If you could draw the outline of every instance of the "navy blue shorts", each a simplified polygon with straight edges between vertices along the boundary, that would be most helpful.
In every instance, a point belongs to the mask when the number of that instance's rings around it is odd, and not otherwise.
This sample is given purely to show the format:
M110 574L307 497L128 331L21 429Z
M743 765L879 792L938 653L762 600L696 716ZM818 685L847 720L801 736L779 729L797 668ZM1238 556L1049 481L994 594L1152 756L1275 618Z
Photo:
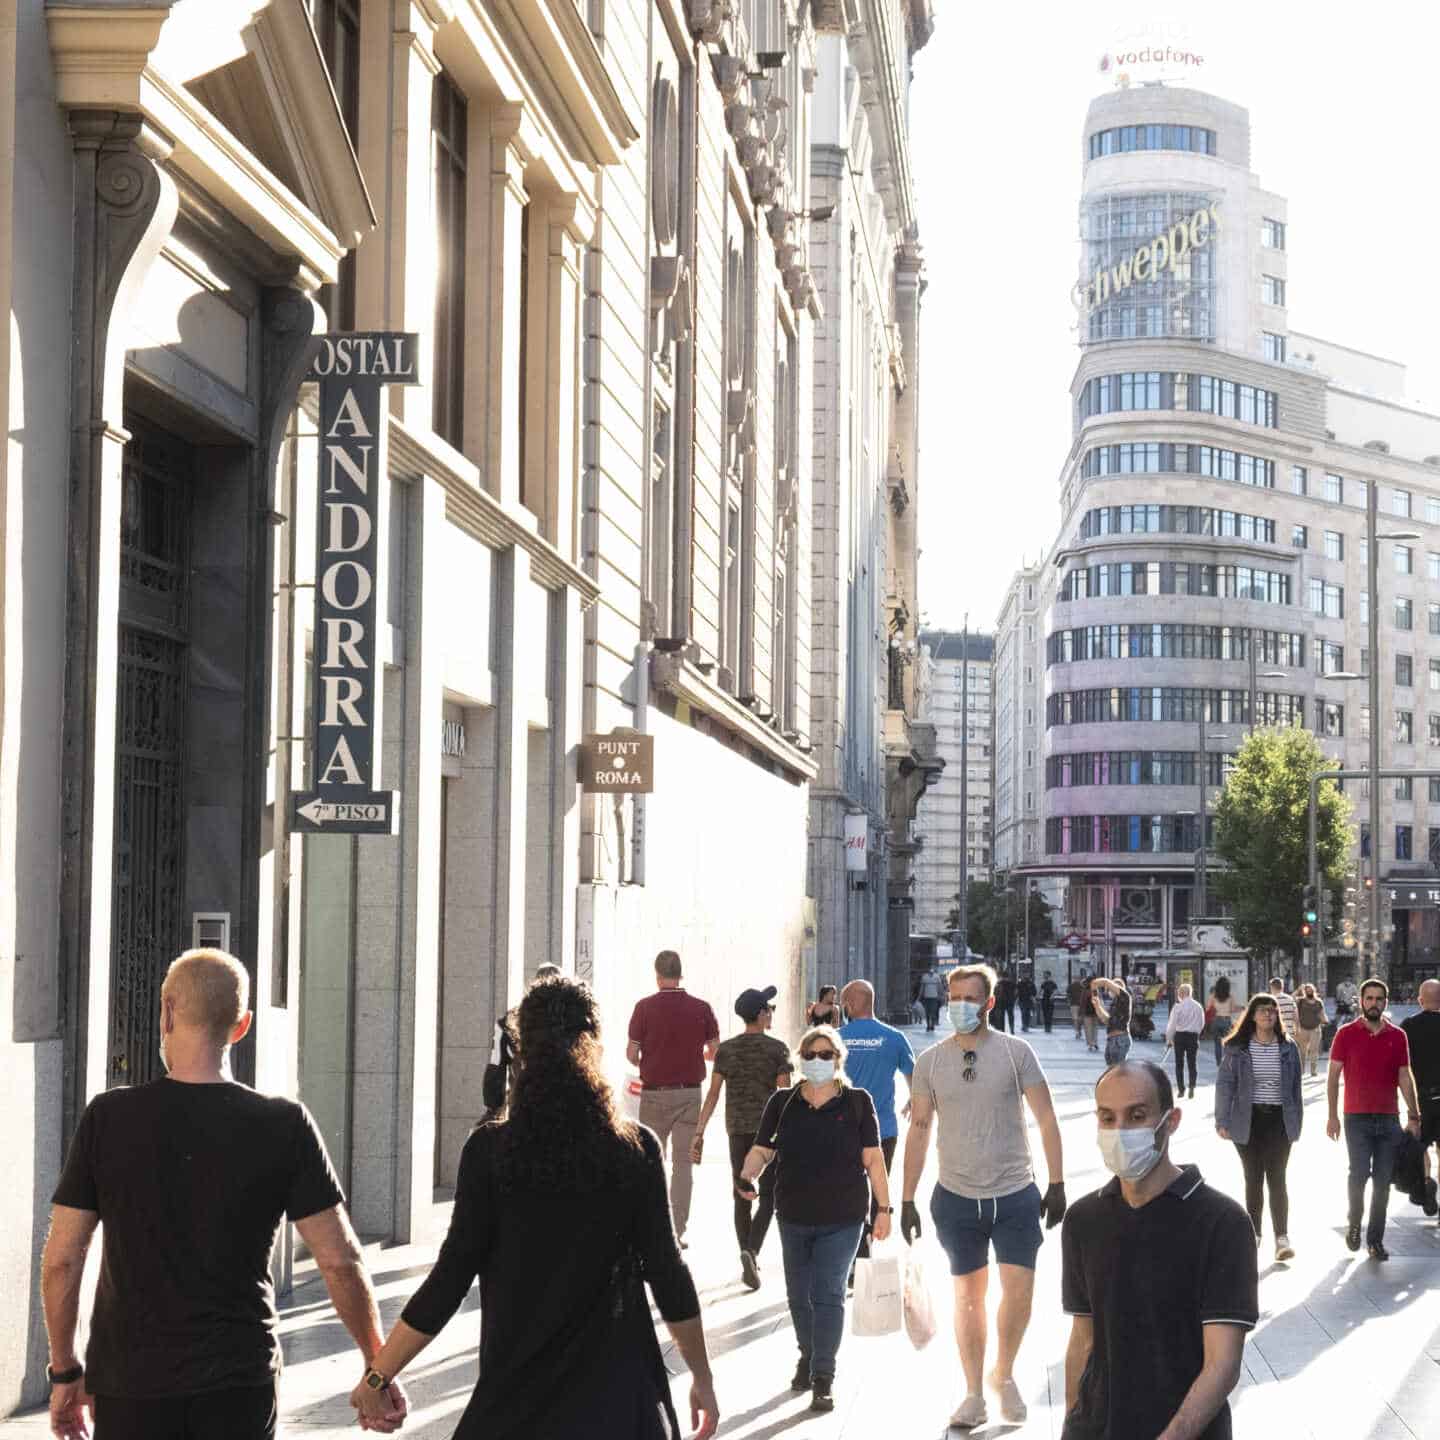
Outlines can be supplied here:
M997 1262L1034 1270L1043 1236L1040 1220L1040 1192L1033 1182L1018 1192L996 1199L970 1199L951 1192L937 1183L932 1196L930 1208L937 1235L948 1255L952 1276L966 1275L987 1266L992 1243Z

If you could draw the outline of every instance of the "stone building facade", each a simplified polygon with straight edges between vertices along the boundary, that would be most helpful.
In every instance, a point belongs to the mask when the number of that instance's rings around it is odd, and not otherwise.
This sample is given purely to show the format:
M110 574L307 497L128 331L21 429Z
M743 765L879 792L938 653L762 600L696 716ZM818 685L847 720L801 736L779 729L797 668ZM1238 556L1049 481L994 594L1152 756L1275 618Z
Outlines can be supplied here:
M814 979L815 902L807 893L808 786L820 771L812 708L812 403L822 277L810 167L821 44L844 49L845 8L793 0L613 0L602 6L483 5L474 0L19 1L17 27L0 31L0 208L0 286L13 320L0 345L6 425L0 760L0 851L14 860L0 899L0 1064L12 1182L5 1190L0 1266L15 1317L0 1345L0 1412L44 1393L37 1248L67 1137L91 1095L154 1075L157 983L172 954L201 939L229 946L251 969L256 1026L235 1057L240 1077L305 1100L321 1124L363 1235L417 1241L438 1233L496 1021L546 960L593 982L614 1035L652 983L655 951L680 949L690 985L726 1017L740 988L776 983L788 1032ZM320 443L315 386L301 383L325 329L414 334L420 383L390 389L367 480L376 503L374 788L399 795L394 835L301 834L288 801L312 782L313 697L327 691L328 635L314 639ZM869 435L881 517L893 515L888 476L914 473L913 421L892 392L902 346L884 326L915 322L918 265L888 267L869 351L869 402L899 416ZM657 786L650 796L582 797L576 781L581 736L621 726L654 736ZM894 245L914 218L875 220ZM865 699L878 737L884 686Z
M1067 928L1085 938L1095 961L1117 968L1157 960L1211 968L1233 964L1197 899L1203 828L1229 756L1254 724L1305 725L1345 769L1367 768L1369 726L1380 723L1382 766L1426 768L1440 752L1440 419L1404 399L1404 366L1292 330L1286 259L1292 237L1284 199L1262 187L1250 168L1250 124L1243 108L1196 91L1160 85L1111 92L1092 102L1081 138L1083 260L1074 294L1082 349L1071 389L1075 437L1061 474L1062 527L1042 570L1017 573L999 627L1001 682L1012 717L1000 740L1001 847L1011 856L1017 831L1024 869L1064 884ZM1381 880L1432 877L1440 860L1440 781L1384 781L1378 855ZM1433 913L1396 907L1393 975L1406 988L1440 969L1440 924ZM1043 714L1043 797L1037 855L1023 853L1031 833L1016 799L1032 791L1017 755L1032 753L1013 717ZM1365 506L1369 486L1380 487L1380 595L1367 596ZM1031 688L1019 640L1033 579L1044 634ZM1369 714L1368 685L1342 676L1379 667L1381 715ZM1326 966L1331 985L1356 965L1338 946ZM1369 654L1369 604L1379 604L1380 653ZM1369 786L1348 787L1365 821Z
M918 720L913 667L918 654L915 534L919 468L915 416L920 384L919 316L923 271L906 120L911 61L932 32L929 0L860 0L847 34L821 37L811 149L812 252L822 316L817 329L810 427L813 435L814 513L812 661L813 740L818 772L810 797L809 872L815 908L816 985L864 976L875 982L883 1010L908 1004L908 935L913 908L914 812L938 766L932 732Z

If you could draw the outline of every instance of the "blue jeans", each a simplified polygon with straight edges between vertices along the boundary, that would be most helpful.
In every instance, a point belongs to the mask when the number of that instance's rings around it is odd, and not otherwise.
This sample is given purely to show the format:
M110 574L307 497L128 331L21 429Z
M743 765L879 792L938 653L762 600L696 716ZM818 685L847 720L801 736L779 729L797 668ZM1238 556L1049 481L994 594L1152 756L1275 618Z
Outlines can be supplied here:
M1132 1043L1132 1037L1127 1033L1118 1032L1107 1035L1104 1057L1107 1066L1118 1064L1124 1061L1128 1056Z
M864 1224L821 1226L787 1223L782 1217L779 1222L788 1302L800 1352L809 1358L812 1375L834 1376L837 1354L843 1331L846 1281L860 1242Z
M1348 1217L1351 1227L1360 1225L1364 1209L1364 1193L1367 1179L1372 1181L1370 1210L1365 1239L1367 1246L1382 1243L1386 1224L1388 1200L1396 1157L1402 1134L1398 1116L1393 1114L1346 1114L1344 1118L1344 1131L1349 1159L1348 1191L1349 1207Z

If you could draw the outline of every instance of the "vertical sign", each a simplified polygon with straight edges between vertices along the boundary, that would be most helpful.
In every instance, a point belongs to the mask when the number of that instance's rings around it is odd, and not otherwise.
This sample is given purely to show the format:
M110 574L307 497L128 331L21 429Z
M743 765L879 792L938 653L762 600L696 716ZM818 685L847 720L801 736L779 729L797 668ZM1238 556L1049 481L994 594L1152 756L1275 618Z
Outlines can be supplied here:
M376 668L376 635L379 490L383 482L384 386L418 383L418 336L410 333L351 333L322 336L307 379L319 382L319 463L316 532L311 789L291 796L291 827L300 832L392 834L398 818L398 796L375 790L375 691L381 680Z
M847 873L866 873L868 866L868 836L869 818L867 814L852 814L844 816L844 845Z

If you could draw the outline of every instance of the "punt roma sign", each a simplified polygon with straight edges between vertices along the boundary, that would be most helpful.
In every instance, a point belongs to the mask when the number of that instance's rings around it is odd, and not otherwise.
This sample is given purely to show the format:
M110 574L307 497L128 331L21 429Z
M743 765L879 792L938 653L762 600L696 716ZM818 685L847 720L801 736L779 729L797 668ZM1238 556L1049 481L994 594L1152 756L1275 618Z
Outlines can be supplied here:
M291 828L306 833L393 834L398 822L398 795L375 790L376 637L379 486L384 476L384 386L418 384L418 335L411 333L349 333L321 336L307 379L319 382L319 464L317 504L310 790L291 795Z

